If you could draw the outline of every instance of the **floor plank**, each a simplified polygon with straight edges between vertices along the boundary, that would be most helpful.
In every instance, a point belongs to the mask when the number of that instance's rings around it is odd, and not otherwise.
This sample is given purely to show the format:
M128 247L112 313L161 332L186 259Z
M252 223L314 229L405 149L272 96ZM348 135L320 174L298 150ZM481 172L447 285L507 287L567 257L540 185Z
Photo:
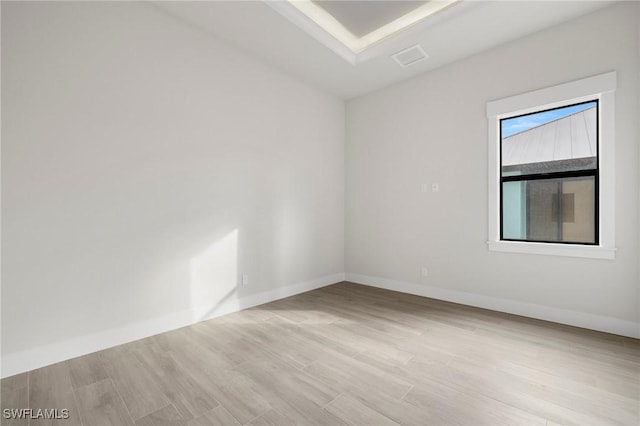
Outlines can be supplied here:
M155 381L159 384L164 396L180 414L181 418L187 420L198 417L219 405L212 393L207 391L205 387L201 386L192 376L185 371L185 367L177 363L170 354L154 344L150 344L135 351L144 367L153 374ZM193 368L198 366L189 366Z
M186 426L186 421L180 414L176 408L172 405L168 405L140 419L136 420L135 426L155 426L159 425L168 426Z
M239 426L240 424L224 407L218 406L212 410L207 412L201 416L195 419L190 420L186 425L189 426L209 426L214 425L235 426Z
M75 392L77 397L80 415L84 424L89 424L97 426L117 426L121 425L133 426L134 424L121 398L111 380L107 379L77 388Z
M73 387L75 388L95 383L103 380L109 378L105 360L102 352L98 352L72 359L67 361L69 368L70 376Z
M2 410L2 420L0 420L0 424L8 426L28 426L29 422L28 418L20 418L16 416L5 415L4 409L17 409L29 407L28 384L28 373L22 373L5 379L1 381L0 396L1 400L0 407Z
M266 413L251 421L248 425L253 426L293 426L297 424L294 421L274 410L271 410Z
M398 424L389 418L381 414L375 410L363 404L356 398L347 393L343 393L333 400L326 406L326 410L332 413L336 416L347 421L349 424L362 425L398 426Z
M155 372L151 371L139 360L134 351L137 345L126 344L103 352L108 362L107 371L133 419L136 420L162 408L169 405L170 401L164 396L162 387L155 377Z
M31 419L30 425L54 425L79 426L82 424L79 415L71 382L69 367L66 362L62 362L56 364L28 372L29 402L29 408L34 410L34 418ZM37 410L60 410L59 414L52 416L55 418L49 418L44 414L41 416ZM68 418L59 418L66 417L61 410L68 410Z

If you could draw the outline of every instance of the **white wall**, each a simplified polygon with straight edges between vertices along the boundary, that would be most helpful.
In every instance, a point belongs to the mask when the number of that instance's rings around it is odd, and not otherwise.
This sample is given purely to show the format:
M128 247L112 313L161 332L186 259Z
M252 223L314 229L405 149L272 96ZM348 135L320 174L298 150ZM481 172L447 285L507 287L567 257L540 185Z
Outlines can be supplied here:
M631 335L640 336L639 273L638 269L640 220L638 192L639 162L638 136L640 56L638 52L638 5L626 2L502 46L388 88L347 102L346 266L348 279L437 297ZM485 112L486 102L614 70L618 71L618 89L616 93L616 261L489 252L487 248L487 121ZM440 193L421 193L421 183L439 183ZM428 277L421 277L421 266L428 267Z
M3 376L202 318L220 303L230 309L341 280L344 267L344 103L265 65L146 4L113 2L95 3L2 3L2 334ZM250 276L247 286L236 286L242 273Z

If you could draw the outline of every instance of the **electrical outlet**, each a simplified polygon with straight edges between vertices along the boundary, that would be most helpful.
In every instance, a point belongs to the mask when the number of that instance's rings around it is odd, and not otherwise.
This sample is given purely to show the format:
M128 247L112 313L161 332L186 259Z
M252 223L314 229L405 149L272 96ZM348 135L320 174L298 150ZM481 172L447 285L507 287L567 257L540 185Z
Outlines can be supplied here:
M426 267L422 267L421 269L421 273L422 277L427 277L428 275L428 269Z
M249 276L247 274L243 274L241 278L241 285L244 286L248 285L249 280Z

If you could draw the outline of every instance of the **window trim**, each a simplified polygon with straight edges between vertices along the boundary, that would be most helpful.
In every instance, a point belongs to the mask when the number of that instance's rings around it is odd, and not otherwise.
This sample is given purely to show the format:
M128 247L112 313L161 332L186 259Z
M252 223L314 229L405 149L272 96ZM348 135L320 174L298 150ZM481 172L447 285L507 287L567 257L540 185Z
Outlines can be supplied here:
M488 135L488 249L492 251L608 259L615 259L615 134L614 111L617 75L614 71L607 73L493 101L487 103ZM599 232L597 245L588 245L573 243L555 243L501 240L500 231L501 214L500 203L501 180L500 165L501 146L500 135L500 119L593 100L599 100L598 146L599 178L597 228Z

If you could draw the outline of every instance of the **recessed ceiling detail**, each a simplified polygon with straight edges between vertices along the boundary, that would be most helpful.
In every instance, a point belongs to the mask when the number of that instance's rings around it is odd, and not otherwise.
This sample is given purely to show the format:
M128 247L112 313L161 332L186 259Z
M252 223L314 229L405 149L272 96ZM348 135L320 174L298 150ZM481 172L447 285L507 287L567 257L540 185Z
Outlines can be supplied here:
M372 32L426 4L428 1L368 1L364 0L346 1L324 1L312 0L312 3L320 7L330 14L339 22L354 36L358 38L363 37Z
M463 0L402 1L398 0L364 1L291 0L281 1L266 1L272 7L335 52L354 65L372 55L365 55L365 51L385 40L397 35L413 25L424 21L435 14Z

